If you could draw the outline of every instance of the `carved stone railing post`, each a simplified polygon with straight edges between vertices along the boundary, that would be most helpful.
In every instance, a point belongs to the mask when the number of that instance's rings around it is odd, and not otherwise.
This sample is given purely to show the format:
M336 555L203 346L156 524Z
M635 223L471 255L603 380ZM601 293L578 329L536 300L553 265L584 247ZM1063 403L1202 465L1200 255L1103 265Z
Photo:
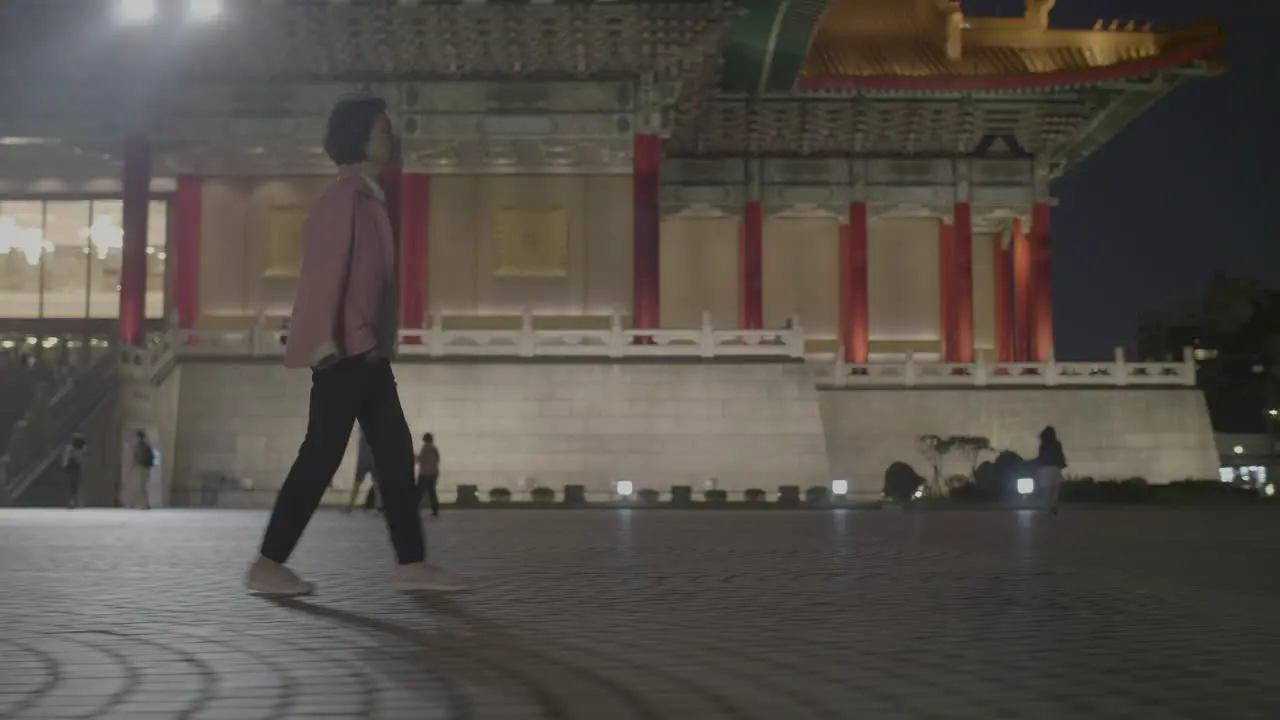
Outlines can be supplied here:
M840 387L844 385L848 370L844 362L845 353L842 348L838 348L835 354L833 366L831 366L832 374L832 384L836 387Z
M983 387L987 385L989 373L985 353L979 351L975 353L975 361L973 365L973 382L975 386Z
M1111 371L1114 384L1119 385L1125 385L1129 384L1129 372L1123 347L1117 347L1114 351L1113 367Z
M608 354L610 358L620 358L624 355L625 349L628 343L623 327L621 313L615 309L611 315L610 326L610 332L607 343L608 349Z
M520 333L518 341L519 353L520 357L534 357L536 350L536 336L534 332L534 326L532 313L527 308L522 312Z
M430 356L437 358L443 357L445 353L445 348L444 323L443 316L438 310L432 314L432 320L431 325L426 334L426 341Z
M703 358L711 358L715 356L716 342L711 318L711 314L708 310L701 313L701 324L698 344Z
M1047 351L1047 355L1043 370L1044 384L1047 386L1055 386L1059 384L1059 369L1057 365L1054 351L1051 346Z
M795 358L800 358L804 357L806 348L806 341L804 331L801 323L800 316L797 314L792 316L791 326L788 333L785 337L784 342L788 348L791 356ZM840 353L837 353L837 360L841 360Z
M915 364L914 351L909 349L906 353L903 380L905 386L910 387L915 386L917 380L916 376L917 370Z

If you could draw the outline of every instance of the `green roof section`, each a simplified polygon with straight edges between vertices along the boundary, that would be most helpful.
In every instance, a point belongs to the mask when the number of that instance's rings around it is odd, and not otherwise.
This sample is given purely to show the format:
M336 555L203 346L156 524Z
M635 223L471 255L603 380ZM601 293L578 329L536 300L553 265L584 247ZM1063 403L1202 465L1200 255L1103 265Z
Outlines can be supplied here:
M752 94L794 89L815 33L827 6L827 0L742 0L723 52L722 90Z

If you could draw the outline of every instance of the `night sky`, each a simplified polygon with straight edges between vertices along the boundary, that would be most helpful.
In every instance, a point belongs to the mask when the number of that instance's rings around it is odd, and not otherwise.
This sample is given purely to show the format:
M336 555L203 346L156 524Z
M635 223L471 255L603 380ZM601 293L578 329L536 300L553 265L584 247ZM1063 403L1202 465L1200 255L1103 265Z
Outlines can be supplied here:
M1053 213L1053 265L1056 348L1059 359L1103 359L1118 345L1133 346L1138 314L1146 309L1172 308L1199 297L1215 270L1258 279L1265 287L1280 288L1280 145L1280 56L1267 48L1280 40L1280 3L1259 0L1058 0L1053 16L1055 26L1088 27L1099 17L1153 21L1157 26L1186 24L1218 17L1229 40L1220 56L1230 67L1219 77L1191 80L1152 107L1106 145L1055 183L1053 191L1060 203ZM1022 14L1023 0L963 0L964 10L971 15Z

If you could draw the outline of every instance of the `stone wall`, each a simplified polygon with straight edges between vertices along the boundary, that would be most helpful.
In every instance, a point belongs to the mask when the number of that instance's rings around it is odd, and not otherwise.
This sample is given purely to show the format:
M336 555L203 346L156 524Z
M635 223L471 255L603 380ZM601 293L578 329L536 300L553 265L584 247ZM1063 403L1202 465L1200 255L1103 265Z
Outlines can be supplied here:
M673 485L692 485L699 493L706 480L716 477L720 488L740 491L752 487L774 489L783 484L826 485L830 478L817 393L802 365L768 363L708 364L590 363L586 364L480 363L400 364L396 370L404 408L414 434L434 432L443 454L442 491L465 483L516 490L522 480L561 489L564 484L581 483L592 493L609 493L615 481L632 480L637 488L669 489ZM267 504L287 472L303 435L310 376L307 372L288 371L274 363L227 362L183 363L177 427L175 486L193 486L200 471L217 470L253 480L250 504ZM350 485L356 456L351 448L329 499L341 499Z
M933 472L916 447L918 438L924 434L985 436L999 450L1011 450L1031 459L1036 454L1038 433L1047 423L1055 426L1067 452L1069 476L1104 478L1142 477L1153 483L1217 477L1218 458L1203 393L1195 389L1129 388L1044 388L1036 389L979 389L825 390L818 393L834 477L850 479L851 488L863 495L877 495L882 487L884 470L894 461L905 461L926 477ZM969 474L966 460L954 456L944 465L943 475Z

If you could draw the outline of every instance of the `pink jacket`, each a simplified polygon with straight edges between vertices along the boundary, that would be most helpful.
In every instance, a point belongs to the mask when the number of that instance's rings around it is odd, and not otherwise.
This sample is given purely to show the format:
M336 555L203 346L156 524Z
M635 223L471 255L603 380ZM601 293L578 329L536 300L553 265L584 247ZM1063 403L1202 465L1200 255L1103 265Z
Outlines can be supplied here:
M331 355L341 359L374 351L388 359L394 355L398 333L397 254L390 220L380 191L357 170L344 168L335 182L312 207L303 227L303 256L285 350L285 366L292 368L312 368Z

